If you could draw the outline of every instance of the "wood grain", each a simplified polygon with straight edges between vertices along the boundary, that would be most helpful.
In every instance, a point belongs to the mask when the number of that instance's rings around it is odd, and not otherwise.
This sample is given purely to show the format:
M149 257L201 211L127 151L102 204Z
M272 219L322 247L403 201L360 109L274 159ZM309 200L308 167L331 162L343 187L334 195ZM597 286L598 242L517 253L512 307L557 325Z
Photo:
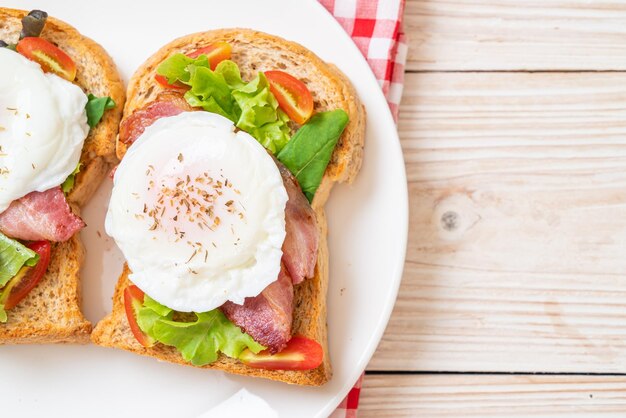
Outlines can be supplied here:
M524 0L408 0L405 12L405 30L410 41L407 70L451 71L474 70L626 70L626 3L622 0Z
M359 409L359 418L440 417L456 418L461 417L491 418L534 417L567 418L624 417L626 409L626 377L584 376L547 376L431 375L399 376L384 375L370 376L364 380Z
M548 372L626 372L626 74L437 73L408 75L399 128L407 166L410 194L410 235L404 279L391 321L369 370Z

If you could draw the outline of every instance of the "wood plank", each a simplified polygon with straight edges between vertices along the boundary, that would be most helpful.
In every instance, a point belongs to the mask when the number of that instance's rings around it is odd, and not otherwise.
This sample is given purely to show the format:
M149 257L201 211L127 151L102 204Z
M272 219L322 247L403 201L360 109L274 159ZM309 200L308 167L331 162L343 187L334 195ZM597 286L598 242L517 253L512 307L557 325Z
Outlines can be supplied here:
M410 41L407 70L626 70L626 3L622 0L530 0L524 1L506 0L408 0L405 11L405 29Z
M499 417L503 418L522 417L578 418L589 417L623 417L626 410L626 377L586 376L521 376L507 375L501 376L477 375L411 375L407 376L389 375L369 376L365 378L360 398L359 418L442 417L456 418L461 417Z
M399 128L406 161L410 196L410 234L404 279L390 325L369 367L373 370L549 372L626 372L626 73L557 74L509 73L472 73L408 74Z

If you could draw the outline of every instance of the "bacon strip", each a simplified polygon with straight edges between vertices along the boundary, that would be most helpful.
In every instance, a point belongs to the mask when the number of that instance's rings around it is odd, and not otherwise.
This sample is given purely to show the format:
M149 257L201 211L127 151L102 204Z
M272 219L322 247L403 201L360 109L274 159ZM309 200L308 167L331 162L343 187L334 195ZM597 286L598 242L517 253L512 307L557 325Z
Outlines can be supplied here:
M232 302L227 302L220 308L228 319L241 328L259 343L267 347L273 354L282 350L290 339L293 316L293 299L294 295L292 281L284 265L282 265L277 281L270 284L259 296L246 298L243 305L238 305Z
M0 231L11 238L30 241L45 240L60 242L68 240L85 226L84 222L72 212L60 187L41 192L33 192L13 202L5 211L0 214Z
M157 95L156 99L144 107L135 111L127 118L122 121L119 131L119 140L126 145L132 144L145 130L149 126L162 117L174 116L183 112L194 110L187 102L181 94L167 90Z
M288 196L288 200L285 211L286 229L286 237L282 247L283 255L282 260L290 274L294 285L302 282L307 278L313 277L316 263L319 243L319 232L317 228L316 215L302 191L296 179L284 165L275 159L277 165L281 173Z

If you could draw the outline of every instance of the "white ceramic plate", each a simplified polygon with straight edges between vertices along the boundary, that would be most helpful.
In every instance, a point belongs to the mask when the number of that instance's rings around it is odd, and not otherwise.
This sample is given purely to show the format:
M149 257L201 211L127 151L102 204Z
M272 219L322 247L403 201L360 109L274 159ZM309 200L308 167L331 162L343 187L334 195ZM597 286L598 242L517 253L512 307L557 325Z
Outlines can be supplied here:
M272 33L303 44L324 59L338 65L353 82L368 112L365 160L357 181L351 186L340 185L334 189L327 207L331 256L328 313L330 353L334 371L334 378L322 388L294 387L279 383L162 363L123 351L92 346L16 346L0 348L0 367L3 377L0 399L4 416L92 417L196 417L243 387L263 398L284 417L326 417L347 393L367 364L383 333L395 300L401 276L407 237L407 190L403 160L396 129L384 98L366 62L350 39L332 17L314 0L226 1L188 0L181 2L165 2L117 0L75 2L55 0L23 1L10 0L3 6L27 9L40 8L69 23L104 46L116 62L125 81L149 55L174 38L193 32L224 27L248 27ZM81 233L88 252L83 274L84 313L94 324L110 311L113 289L121 268L122 258L114 243L104 233L103 220L112 182L107 179L82 214L89 226Z

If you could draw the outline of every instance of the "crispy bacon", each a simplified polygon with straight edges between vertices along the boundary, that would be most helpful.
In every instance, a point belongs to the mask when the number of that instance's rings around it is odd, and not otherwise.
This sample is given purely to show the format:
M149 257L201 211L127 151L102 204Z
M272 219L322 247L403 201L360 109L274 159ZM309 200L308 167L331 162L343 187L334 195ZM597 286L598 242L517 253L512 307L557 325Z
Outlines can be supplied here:
M119 140L126 145L132 144L144 131L148 127L161 117L174 116L183 112L194 110L187 102L181 94L172 91L166 90L157 95L156 99L144 107L135 111L127 118L122 121L119 131Z
M283 253L282 260L290 274L294 284L298 284L307 278L313 277L317 258L319 238L315 213L303 193L297 181L290 171L279 161L275 160L283 179L284 184L288 194L288 200L285 211L286 229L286 237L282 247Z
M84 222L72 212L60 187L41 192L33 192L13 202L5 211L0 214L0 231L6 235L15 239L35 241L36 240L46 240L58 242L66 241L85 226Z
M265 346L273 353L279 352L284 348L291 337L291 331L293 316L293 299L294 295L292 281L284 265L281 264L281 269L277 280L271 284L258 296L245 298L243 306L230 302L226 303L220 308L228 318L256 341Z

